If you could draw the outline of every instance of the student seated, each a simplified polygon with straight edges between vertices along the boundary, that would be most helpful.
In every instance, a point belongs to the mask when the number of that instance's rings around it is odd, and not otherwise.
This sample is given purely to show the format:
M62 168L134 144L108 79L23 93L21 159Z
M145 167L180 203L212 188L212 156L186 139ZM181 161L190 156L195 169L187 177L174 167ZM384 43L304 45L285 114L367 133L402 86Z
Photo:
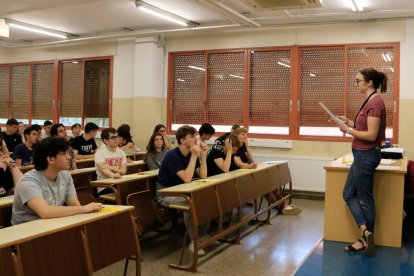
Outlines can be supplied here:
M254 169L258 166L257 165L253 160L252 154L249 145L248 147L247 130L246 128L238 128L234 130L234 133L239 139L242 143L242 145L237 151L234 158L234 161L237 167L243 169Z
M97 177L97 179L115 178L120 178L121 176L126 174L126 164L127 164L125 152L118 148L118 134L114 128L107 128L102 131L101 136L104 144L98 149L95 155L95 162ZM111 191L110 189L99 188L98 191L101 194Z
M57 137L67 139L67 134L66 129L63 124L58 123L60 124L55 124L51 127L50 132L51 137ZM73 150L71 146L69 146L68 149L69 158L70 166L69 170L75 170L77 169L75 156Z
M215 134L215 130L213 126L212 125L208 123L203 123L199 129L199 138L202 143L207 144L207 143L211 137Z
M231 132L227 132L222 135L215 140L215 144L219 144L219 146L222 146L227 136L234 133L234 129L235 131L236 129L241 127L239 126L241 125L235 124L231 126Z
M75 156L76 159L84 159L93 158L95 152L97 148L97 146L94 138L95 138L99 128L95 123L90 122L85 125L85 133L73 139L73 141L71 145L73 149Z
M154 127L153 133L155 133L157 132L162 134L164 138L165 146L167 150L170 150L172 145L170 137L166 134L166 129L165 125L161 124L159 124Z
M33 152L32 150L34 146L38 143L39 135L39 134L36 129L33 128L33 127L29 127L24 130L25 140L25 142L19 145L14 149L13 156L17 166L20 168L20 167L25 166L32 165L33 161Z
M153 133L150 138L146 148L147 152L145 156L144 160L146 163L149 170L153 170L158 169L160 168L163 160L167 151L165 147L164 138L162 134L158 133Z
M21 172L16 166L14 160L10 157L8 155L4 155L0 153L0 197L3 197L13 193L15 184L16 184L23 174Z
M212 148L208 154L207 158L207 162L208 176L211 176L227 172L238 169L233 160L233 155L238 149L241 145L241 143L237 136L231 133L226 139L224 145L221 149Z
M67 151L69 144L65 139L50 137L42 140L34 149L34 159L35 169L28 172L22 176L15 188L14 201L12 211L12 225L20 224L41 218L41 219L61 217L101 210L102 203L91 203L87 205L81 206L77 197L72 178L68 170L69 166L68 162L69 158Z
M50 137L50 130L53 124L51 121L47 120L45 121L44 122L43 127L41 131L41 135L39 140L41 140L45 138Z
M12 118L13 119L8 119L6 123L6 129L3 133L2 131L3 139L7 146L9 152L13 152L15 147L23 142L21 136L17 133L18 129L18 125L19 125L17 120Z
M118 147L127 152L139 152L142 150L132 141L132 137L130 133L130 129L129 125L125 124L124 124L117 128L118 138Z
M176 138L179 146L167 152L161 165L157 179L157 191L164 188L191 182L196 172L199 178L207 178L207 167L206 163L207 147L196 143L195 138L196 129L187 125L183 125L176 132ZM172 204L181 202L185 202L185 198L172 196L164 197L158 194L157 196L157 200L160 205L164 207L168 207ZM189 250L194 252L194 245L193 241L194 237L194 232L192 224L190 222L189 213L184 211L184 221L188 230L189 236L191 240ZM201 248L197 255L205 255L205 251Z
M26 127L24 123L22 122L17 122L19 123L18 127L18 131L17 132L21 137L23 142L25 141L24 134L24 130Z
M76 123L71 126L72 137L69 140L70 144L72 144L74 138L75 138L81 135L82 128L80 124L78 123Z

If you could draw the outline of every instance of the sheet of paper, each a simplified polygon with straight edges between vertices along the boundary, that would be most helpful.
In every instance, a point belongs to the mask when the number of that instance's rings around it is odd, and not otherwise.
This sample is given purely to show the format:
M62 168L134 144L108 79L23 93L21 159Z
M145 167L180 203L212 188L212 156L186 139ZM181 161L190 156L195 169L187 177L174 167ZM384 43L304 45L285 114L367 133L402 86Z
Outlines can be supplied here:
M344 125L345 123L336 116L321 102L319 102L319 104L330 117L337 125Z
M385 165L391 164L397 162L395 160L389 159L381 159L381 160L380 164Z

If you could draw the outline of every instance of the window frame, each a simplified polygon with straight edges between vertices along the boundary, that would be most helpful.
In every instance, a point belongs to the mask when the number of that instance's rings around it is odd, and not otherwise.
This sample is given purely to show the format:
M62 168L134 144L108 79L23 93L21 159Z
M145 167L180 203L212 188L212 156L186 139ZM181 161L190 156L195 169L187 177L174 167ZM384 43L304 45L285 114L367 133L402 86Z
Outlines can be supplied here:
M110 128L112 125L112 118L113 86L113 56L97 56L99 57L76 58L38 61L9 63L0 64L1 67L7 67L9 79L8 96L7 109L8 107L8 118L12 118L11 101L12 94L11 87L11 77L12 79L11 70L12 66L26 65L30 65L29 85L28 92L30 101L29 102L29 114L28 118L17 118L27 120L29 125L35 120L32 115L33 99L32 95L33 91L33 65L44 64L53 64L53 81L54 81L52 94L53 98L52 115L53 113L52 119L54 123L60 123L60 97L61 93L60 89L61 79L61 62L78 61L83 63L82 70L82 104L83 106L84 88L85 85L84 80L84 65L86 61L103 60L109 60L109 88L108 94L109 100L108 104L109 124ZM80 117L82 117L82 121L81 125L85 125L85 121L86 119L82 108L82 113ZM3 122L0 126L6 126ZM69 125L65 128L70 129Z
M300 57L301 49L343 47L345 52L344 63L344 90L346 100L348 93L348 75L347 71L348 61L348 55L346 54L349 48L362 47L392 47L394 51L394 58L393 62L394 74L393 92L394 110L387 113L392 113L392 128L393 134L392 143L398 143L399 124L400 78L400 42L394 43L368 43L317 45L284 46L266 47L238 48L191 51L185 51L169 52L168 57L168 73L167 96L167 130L168 134L173 134L176 132L172 130L172 112L173 102L172 102L174 82L173 75L174 71L174 57L181 55L205 54L206 58L206 74L204 88L204 120L207 121L208 94L208 54L213 53L224 53L246 51L245 60L245 76L249 76L245 78L244 89L243 112L243 126L249 128L250 67L250 55L251 51L262 51L289 50L291 59L291 69L290 76L291 80L289 93L290 97L289 126L289 135L257 133L250 133L249 137L269 139L297 140L308 141L352 142L352 137L346 136L323 136L299 135L300 123L300 113L299 106L301 83L301 62ZM345 111L347 107L347 102L342 103ZM222 132L217 132L216 135L222 134Z

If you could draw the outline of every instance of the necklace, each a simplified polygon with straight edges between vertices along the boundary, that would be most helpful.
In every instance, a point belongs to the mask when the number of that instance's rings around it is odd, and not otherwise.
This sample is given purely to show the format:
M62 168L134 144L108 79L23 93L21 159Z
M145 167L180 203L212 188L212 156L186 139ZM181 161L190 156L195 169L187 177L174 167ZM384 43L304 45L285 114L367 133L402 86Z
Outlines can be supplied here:
M356 116L355 117L354 124L354 128L356 125L356 121L359 114L368 102L373 95L377 93L378 92L374 90L368 97L364 102L358 112Z

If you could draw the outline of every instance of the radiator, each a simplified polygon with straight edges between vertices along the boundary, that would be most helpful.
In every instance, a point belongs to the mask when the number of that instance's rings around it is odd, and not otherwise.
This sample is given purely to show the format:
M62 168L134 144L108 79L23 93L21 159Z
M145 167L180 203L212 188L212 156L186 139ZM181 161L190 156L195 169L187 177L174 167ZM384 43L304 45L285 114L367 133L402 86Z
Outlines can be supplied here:
M287 160L292 177L292 188L295 190L307 191L324 192L325 190L325 173L324 166L329 163L333 160L332 158L316 157L287 156L270 155L260 154L262 155L254 155L253 158L257 163L268 161L276 161Z

